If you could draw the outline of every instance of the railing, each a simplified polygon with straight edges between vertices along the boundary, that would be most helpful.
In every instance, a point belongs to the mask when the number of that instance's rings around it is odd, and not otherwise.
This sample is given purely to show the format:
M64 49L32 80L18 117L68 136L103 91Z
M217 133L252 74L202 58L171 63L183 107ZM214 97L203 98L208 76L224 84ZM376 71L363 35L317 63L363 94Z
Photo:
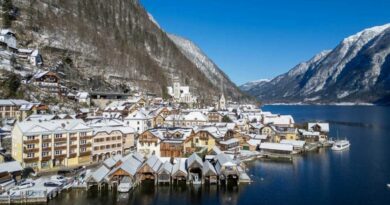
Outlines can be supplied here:
M62 145L60 146L55 146L54 149L57 150L67 149L67 146L66 145Z
M48 139L42 139L42 142L51 142L53 140L50 138L46 138Z
M35 144L39 143L39 139L33 139L31 140L24 140L23 143L26 144Z
M30 148L24 147L23 150L24 153L37 152L39 152L39 148Z
M60 142L67 141L67 138L66 137L63 137L59 138L54 138L54 141L57 142L62 141Z
M40 160L44 161L48 161L52 159L52 158L51 154L50 156L41 157L43 158Z
M24 157L23 161L26 163L34 162L39 161L39 157L34 157L30 158Z
M91 151L88 151L84 152L80 152L79 156L86 156L91 155Z

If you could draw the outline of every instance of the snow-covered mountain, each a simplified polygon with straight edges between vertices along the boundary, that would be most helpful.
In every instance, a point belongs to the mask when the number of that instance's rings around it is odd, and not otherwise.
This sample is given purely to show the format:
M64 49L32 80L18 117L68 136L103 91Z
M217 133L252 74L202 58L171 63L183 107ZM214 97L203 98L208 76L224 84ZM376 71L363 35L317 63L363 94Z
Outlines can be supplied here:
M243 91L247 91L251 89L256 86L261 86L261 85L269 82L271 80L267 79L258 79L260 80L256 80L248 82L244 84L240 85L240 89Z
M277 77L267 83L259 83L243 90L250 94L255 96L260 100L267 103L284 102L282 103L301 102L327 103L342 102L351 102L388 103L390 98L390 24L387 24L366 29L341 41L333 50L321 52L307 62L300 63L288 72Z
M224 90L225 94L229 93L229 96L233 96L237 97L241 94L239 90L236 86L222 70L202 51L196 44L189 40L179 36L172 34L168 34L169 38L175 43L183 54L199 69L214 86L218 87L222 90Z

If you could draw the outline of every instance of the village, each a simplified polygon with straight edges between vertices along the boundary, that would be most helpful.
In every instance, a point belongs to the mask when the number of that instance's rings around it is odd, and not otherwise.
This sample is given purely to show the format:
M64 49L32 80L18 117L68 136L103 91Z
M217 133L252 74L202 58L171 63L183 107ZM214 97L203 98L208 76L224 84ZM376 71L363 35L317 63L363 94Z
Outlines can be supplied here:
M163 98L149 93L139 92L129 93L70 89L62 83L60 73L44 66L42 57L37 49L16 48L16 34L7 28L0 31L1 52L12 57L16 61L24 61L32 66L28 73L31 77L22 81L22 83L36 88L47 97L68 101L81 106L75 107L59 106L55 103L32 102L21 99L0 99L0 135L1 139L0 166L0 203L16 203L45 202L58 194L64 189L79 188L88 190L94 187L98 190L106 188L126 193L147 181L159 184L225 185L230 184L250 183L251 180L247 173L246 161L258 159L285 161L292 164L294 156L323 147L331 146L328 140L329 123L308 122L304 125L296 125L292 115L283 115L262 111L258 105L242 104L226 99L222 87L220 96L215 96L214 103L207 105L199 103L198 97L191 93L191 87L181 84L182 80L177 77L173 78L172 86L167 86L168 98ZM15 71L23 76L25 71Z

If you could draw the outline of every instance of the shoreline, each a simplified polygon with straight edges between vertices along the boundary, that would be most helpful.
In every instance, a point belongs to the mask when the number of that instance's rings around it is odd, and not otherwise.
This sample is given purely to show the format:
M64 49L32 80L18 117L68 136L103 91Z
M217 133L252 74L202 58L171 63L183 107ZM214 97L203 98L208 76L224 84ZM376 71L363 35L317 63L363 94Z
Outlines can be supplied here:
M343 102L339 103L268 103L261 105L264 106L386 106L384 105L369 103L356 103L346 102Z

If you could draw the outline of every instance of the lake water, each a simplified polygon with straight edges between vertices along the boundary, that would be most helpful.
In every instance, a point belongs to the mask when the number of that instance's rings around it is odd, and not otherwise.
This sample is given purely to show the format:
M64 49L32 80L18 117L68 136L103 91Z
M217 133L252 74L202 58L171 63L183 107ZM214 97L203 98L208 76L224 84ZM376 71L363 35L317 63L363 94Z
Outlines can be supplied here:
M249 172L254 183L237 187L219 187L215 186L194 188L189 186L179 187L155 187L151 185L146 185L138 188L131 193L118 195L109 191L101 193L90 191L73 191L63 194L48 203L54 205L67 204L78 205L91 204L95 205L106 204L250 204L384 204L390 204L390 189L385 186L390 182L390 107L364 106L264 106L262 110L283 114L291 114L298 123L315 120L330 121L331 125L330 136L336 137L338 131L340 138L347 137L351 143L350 149L342 152L336 152L329 150L322 150L295 158L293 163L282 163L255 161L248 163Z

